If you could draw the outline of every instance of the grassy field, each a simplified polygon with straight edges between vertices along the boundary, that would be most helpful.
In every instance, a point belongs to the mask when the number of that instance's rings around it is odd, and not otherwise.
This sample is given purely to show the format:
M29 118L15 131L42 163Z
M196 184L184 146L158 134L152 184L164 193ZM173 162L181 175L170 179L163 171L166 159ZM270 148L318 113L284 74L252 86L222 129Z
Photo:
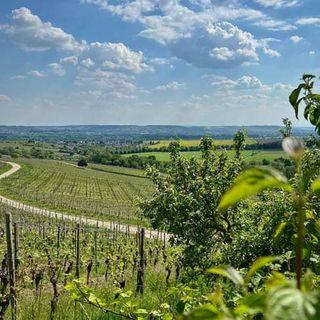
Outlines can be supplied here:
M280 157L286 157L285 153L283 151L279 150L267 150L269 151L263 150L245 150L243 153L243 158L246 162L255 161L259 161L265 159L270 160L270 161ZM169 153L167 152L146 152L144 153L137 153L134 155L143 156L151 156L151 155L155 156L157 160L162 161L168 161L170 160ZM188 158L194 157L196 158L200 158L202 152L198 151L189 151L187 152L181 152L182 156ZM232 150L228 150L230 151L226 151L228 155L232 157L234 155L234 151ZM125 154L127 155L122 155L127 157L133 155L135 154L133 154ZM217 153L221 153L223 151L216 151Z
M192 139L188 140L178 140L181 146L184 147L188 147L199 146L201 140L199 139ZM149 149L154 149L162 147L168 147L170 143L171 142L175 140L159 140L161 141L156 141L156 143L155 144L148 146L151 148ZM231 139L216 139L218 140L213 140L215 146L216 145L229 145L233 144L233 140ZM255 143L255 140L250 138L251 139L247 139L247 144L251 144Z
M99 218L98 219L124 221L130 223L137 223L141 220L137 217L137 198L146 198L152 191L152 186L150 180L144 178L139 170L124 169L122 174L122 168L111 167L114 172L107 171L108 166L93 166L94 170L78 168L61 162L45 160L24 160L18 162L22 165L22 169L13 175L1 181L0 188L0 193L10 198L23 201L23 202L51 209Z
M9 170L11 167L10 165L2 162L0 162L0 174L1 174Z

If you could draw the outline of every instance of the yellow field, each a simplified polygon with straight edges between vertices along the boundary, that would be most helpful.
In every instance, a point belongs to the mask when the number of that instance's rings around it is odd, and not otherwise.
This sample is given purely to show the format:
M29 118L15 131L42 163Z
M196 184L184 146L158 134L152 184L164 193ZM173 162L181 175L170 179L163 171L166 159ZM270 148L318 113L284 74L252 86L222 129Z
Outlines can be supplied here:
M188 147L199 146L201 140L199 139L193 139L189 140L177 140L178 141L179 141L181 146L184 147ZM170 142L175 141L175 140L160 140L155 142L157 143L149 146L150 149L154 149L164 147L168 147L170 143ZM231 139L215 139L214 141L214 145L231 145L233 142L233 140ZM256 142L255 140L250 138L250 139L247 140L247 144L252 144Z

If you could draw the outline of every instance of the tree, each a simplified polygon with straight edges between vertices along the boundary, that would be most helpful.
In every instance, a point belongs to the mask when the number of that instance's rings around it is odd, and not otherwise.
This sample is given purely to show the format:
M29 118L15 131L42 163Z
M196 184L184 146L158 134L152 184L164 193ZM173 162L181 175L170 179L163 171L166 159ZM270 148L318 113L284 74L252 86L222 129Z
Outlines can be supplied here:
M87 167L88 165L87 161L85 161L87 160L83 158L78 161L78 166L81 167Z
M236 133L233 140L234 146L236 153L235 157L238 159L240 159L241 151L245 149L246 144L245 142L247 137L247 133L245 129L241 129L236 132Z
M142 203L141 208L145 217L149 218L154 228L163 229L173 235L172 240L175 244L182 245L184 249L183 256L184 265L194 267L198 266L202 267L210 265L210 254L215 251L219 243L231 241L230 236L232 228L232 209L223 215L217 214L217 207L222 194L226 191L241 168L240 161L236 158L228 160L226 153L215 154L213 147L213 140L209 138L203 138L200 145L202 156L201 160L183 158L179 151L179 142L170 143L171 166L167 175L162 174L154 168L149 168L148 175L154 182L156 191L151 199Z
M283 118L282 120L284 127L280 129L279 130L280 134L281 132L282 138L290 137L292 134L292 122L287 118Z

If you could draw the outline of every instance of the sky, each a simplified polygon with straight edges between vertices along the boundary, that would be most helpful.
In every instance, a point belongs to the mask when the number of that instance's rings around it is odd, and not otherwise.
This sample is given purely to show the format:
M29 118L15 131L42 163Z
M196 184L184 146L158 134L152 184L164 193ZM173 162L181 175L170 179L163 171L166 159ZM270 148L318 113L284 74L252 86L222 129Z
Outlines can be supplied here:
M299 82L302 74L306 72L320 75L320 11L319 0L57 0L53 1L33 0L1 0L0 8L0 125L127 124L147 125L151 124L212 126L221 125L263 125L280 124L282 118L289 117L298 127L308 124L301 119L297 122L288 101L288 95Z

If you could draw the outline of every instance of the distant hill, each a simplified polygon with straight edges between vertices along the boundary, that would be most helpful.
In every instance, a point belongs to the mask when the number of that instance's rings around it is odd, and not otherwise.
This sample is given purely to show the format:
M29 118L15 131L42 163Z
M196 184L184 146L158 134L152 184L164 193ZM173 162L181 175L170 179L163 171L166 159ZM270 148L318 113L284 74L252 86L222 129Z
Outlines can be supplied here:
M185 126L163 125L149 125L145 126L127 125L75 125L73 126L0 126L0 140L28 140L33 139L41 141L56 141L60 140L67 141L79 141L84 140L88 141L99 140L103 141L116 139L118 140L135 139L141 140L150 139L168 139L177 137L187 139L199 138L206 135L212 136L218 139L231 138L237 130L244 127L236 126ZM274 138L279 137L279 126L247 126L246 128L250 137L257 138ZM314 133L313 128L309 127L299 127L294 129L295 136L304 136Z

